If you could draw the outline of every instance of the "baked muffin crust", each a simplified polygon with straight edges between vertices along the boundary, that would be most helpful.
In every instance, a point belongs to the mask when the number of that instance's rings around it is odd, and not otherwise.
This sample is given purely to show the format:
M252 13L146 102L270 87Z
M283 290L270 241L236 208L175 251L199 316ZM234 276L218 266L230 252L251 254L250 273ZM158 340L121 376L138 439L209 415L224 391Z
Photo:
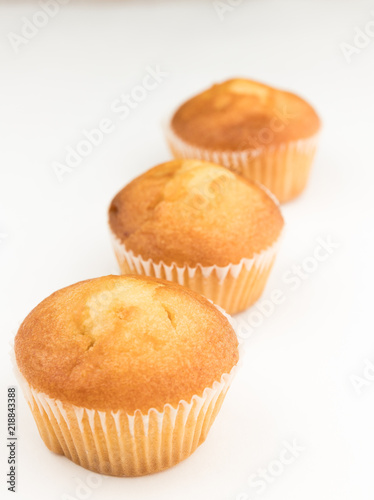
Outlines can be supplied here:
M232 79L215 85L185 102L175 113L171 122L171 129L178 137L193 146L220 151L236 151L261 148L286 142L311 137L320 130L320 119L312 107L303 99L292 93L276 89L261 83L244 79Z
M225 373L229 373L238 360L237 338L227 319L205 298L176 284L156 279L136 276L107 276L81 282L60 290L45 299L29 314L20 327L15 340L15 349L17 365L31 387L52 397L75 405L104 411L121 409L131 414L138 409L145 413L151 408L162 411L165 404L177 405L180 400L190 401L193 395L200 395Z
M109 224L116 237L130 250L144 259L151 259L156 263L163 262L169 265L174 262L181 266L185 265L222 266L239 263L242 258L250 258L269 247L279 238L283 225L283 220L278 206L270 196L257 185L216 164L195 160L174 160L157 166L135 179L119 192L112 201L109 211Z

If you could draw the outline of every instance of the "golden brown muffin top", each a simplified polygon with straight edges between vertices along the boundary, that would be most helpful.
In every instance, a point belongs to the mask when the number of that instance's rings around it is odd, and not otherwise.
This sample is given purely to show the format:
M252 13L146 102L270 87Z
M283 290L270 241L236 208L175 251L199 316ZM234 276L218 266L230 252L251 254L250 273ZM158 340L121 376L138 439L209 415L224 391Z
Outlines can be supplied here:
M237 338L227 319L206 299L190 290L169 282L136 276L107 276L81 282L55 292L43 301L29 314L20 327L15 340L15 349L17 364L22 374L33 388L61 401L96 410L124 410L130 414L139 409L145 413L151 408L162 410L165 404L177 405L180 400L190 401L193 395L202 395L204 389L220 379L224 373L229 373L238 360Z
M135 179L118 193L112 201L109 211L109 223L114 234L125 244L126 248L148 260L150 258L156 263L162 261L169 265L174 262L181 266L186 263L192 267L200 264L204 266L236 264L243 258L250 258L273 244L279 236L283 226L283 221L279 208L270 196L259 186L246 180L225 168L212 163L195 160L176 160L156 166Z
M172 119L171 128L179 137L191 145L221 151L257 149L280 144L288 141L311 137L320 130L320 119L312 107L303 99L292 93L276 89L260 83L244 79L233 79L216 85L187 101L177 110Z

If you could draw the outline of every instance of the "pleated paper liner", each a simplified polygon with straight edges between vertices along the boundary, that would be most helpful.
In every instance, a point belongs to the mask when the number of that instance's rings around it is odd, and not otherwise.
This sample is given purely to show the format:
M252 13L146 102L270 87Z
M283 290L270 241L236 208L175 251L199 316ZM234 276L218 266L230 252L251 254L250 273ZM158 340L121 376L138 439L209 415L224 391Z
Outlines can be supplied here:
M181 284L203 295L230 314L234 314L246 309L260 298L262 294L275 259L279 244L279 238L272 246L249 259L244 258L237 264L230 264L224 267L216 266L203 267L199 264L195 267L186 266L181 267L174 263L168 265L162 262L156 264L152 259L145 260L140 256L135 256L131 250L127 250L125 245L111 232L113 246L122 274L136 274L159 278Z
M307 184L318 141L318 134L305 139L274 145L264 146L258 149L249 149L238 152L234 151L215 151L194 146L184 141L177 136L168 124L165 128L165 132L168 143L174 157L204 160L222 165L251 180L256 181L265 186L272 192L281 203L287 202L301 194Z
M194 395L190 402L180 401L176 409L167 403L161 413L152 407L145 415L139 409L132 415L120 410L115 412L109 411L98 411L77 406L54 399L30 386L19 371L14 360L16 374L32 412L41 437L48 448L55 453L63 455L77 464L97 473L116 476L139 476L158 472L173 466L190 456L205 439L212 424L220 408L237 369L236 364L228 374L223 374L220 380L213 383L212 387L206 388L201 396Z

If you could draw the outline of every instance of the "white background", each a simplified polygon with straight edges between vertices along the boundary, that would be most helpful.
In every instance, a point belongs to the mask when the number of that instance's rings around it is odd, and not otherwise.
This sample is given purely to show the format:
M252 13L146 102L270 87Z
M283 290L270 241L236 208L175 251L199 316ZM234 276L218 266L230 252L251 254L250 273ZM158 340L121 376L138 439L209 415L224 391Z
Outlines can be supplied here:
M263 298L278 287L286 298L246 341L246 358L206 442L189 459L171 470L149 477L131 479L103 477L99 488L86 492L88 499L191 499L240 500L261 498L272 500L365 500L373 497L373 454L374 382L368 381L359 393L352 384L352 375L364 376L366 360L374 361L373 316L373 209L374 37L347 62L340 47L343 42L352 44L356 29L374 19L374 2L331 0L292 1L246 0L220 18L212 1L133 0L109 2L101 1L69 3L16 54L8 38L10 32L21 34L24 15L29 19L40 9L37 3L0 3L0 171L1 435L1 498L6 493L6 386L15 383L9 360L9 344L23 318L38 302L57 289L83 279L118 272L108 238L106 210L113 195L134 176L170 157L160 124L180 102L213 83L234 76L250 77L302 94L317 108L325 124L308 189L299 199L282 207L287 226L280 253ZM30 412L19 392L18 499L83 499L82 492L76 492L77 478L86 481L90 473L47 450L38 435ZM51 165L55 161L64 161L66 146L74 146L83 138L82 130L95 128L103 118L111 118L116 129L59 184ZM123 122L111 109L112 102L141 82L149 66L158 66L169 74ZM304 449L260 495L247 479L279 458L286 441L295 440ZM339 247L294 289L284 281L284 274L313 255L318 239L330 237ZM256 308L241 315L247 322Z

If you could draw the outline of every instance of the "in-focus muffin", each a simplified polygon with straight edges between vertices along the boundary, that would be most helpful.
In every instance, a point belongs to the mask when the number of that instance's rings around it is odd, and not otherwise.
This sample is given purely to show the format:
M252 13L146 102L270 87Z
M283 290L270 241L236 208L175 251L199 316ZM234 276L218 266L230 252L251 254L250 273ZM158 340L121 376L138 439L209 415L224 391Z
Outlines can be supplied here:
M233 376L238 359L237 338L226 317L205 298L187 289L165 281L135 276L108 276L78 283L58 291L39 304L22 323L15 340L16 363L21 374L26 395L41 436L48 448L95 472L121 476L136 476L155 472L168 468L186 458L204 441L221 405Z
M279 208L272 198L259 186L218 165L196 160L175 160L155 167L135 179L117 194L110 205L109 220L116 255L123 274L137 273L174 281L201 293L230 313L236 313L250 306L261 295L274 260L283 225L283 221Z
M251 180L257 181L265 185L282 203L292 199L301 193L306 185L315 151L320 124L320 120L314 109L303 99L292 93L276 89L260 83L244 79L233 79L216 85L185 102L175 113L167 130L167 138L172 152L176 158L195 158L215 162L231 169Z

